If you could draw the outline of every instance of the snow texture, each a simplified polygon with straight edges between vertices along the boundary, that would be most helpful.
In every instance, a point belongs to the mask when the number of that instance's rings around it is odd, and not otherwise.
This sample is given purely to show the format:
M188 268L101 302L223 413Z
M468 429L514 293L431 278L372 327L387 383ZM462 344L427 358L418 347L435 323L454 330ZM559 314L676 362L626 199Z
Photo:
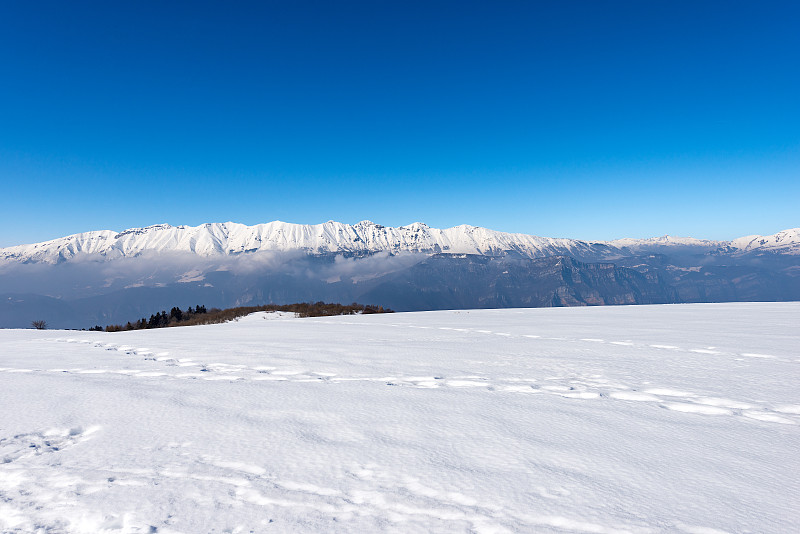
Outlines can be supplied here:
M116 333L18 330L0 330L0 532L80 533L317 532L787 533L800 525L800 473L799 303L736 303L620 307L447 311L300 319L288 314L255 314L229 324Z

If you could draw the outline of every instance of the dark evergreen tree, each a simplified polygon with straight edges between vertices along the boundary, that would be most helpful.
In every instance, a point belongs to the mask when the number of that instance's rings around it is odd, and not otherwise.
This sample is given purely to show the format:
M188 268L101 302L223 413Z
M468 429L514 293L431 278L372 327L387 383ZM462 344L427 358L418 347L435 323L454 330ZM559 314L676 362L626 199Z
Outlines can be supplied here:
M170 320L174 319L176 323L182 320L183 316L183 312L177 307L173 307L170 312Z

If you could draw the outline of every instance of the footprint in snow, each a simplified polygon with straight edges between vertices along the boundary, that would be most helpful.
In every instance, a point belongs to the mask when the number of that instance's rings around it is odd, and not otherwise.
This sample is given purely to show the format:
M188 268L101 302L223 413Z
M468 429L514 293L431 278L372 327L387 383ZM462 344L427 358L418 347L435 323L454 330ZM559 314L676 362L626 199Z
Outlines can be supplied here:
M25 458L58 452L90 438L101 427L97 426L82 427L78 426L66 429L53 429L28 433L18 434L11 437L0 439L0 463L6 464L25 459Z

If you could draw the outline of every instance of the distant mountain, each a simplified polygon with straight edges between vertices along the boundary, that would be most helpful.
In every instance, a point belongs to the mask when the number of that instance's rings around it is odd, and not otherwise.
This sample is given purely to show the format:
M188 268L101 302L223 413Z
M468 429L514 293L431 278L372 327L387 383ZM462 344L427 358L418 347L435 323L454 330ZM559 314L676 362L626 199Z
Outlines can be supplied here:
M250 226L234 223L209 223L194 227L162 224L116 232L107 230L86 232L35 244L14 246L0 249L0 260L56 264L86 255L108 259L138 256L145 253L178 252L196 254L203 257L226 256L269 251L300 251L311 254L341 254L362 255L380 252L399 253L451 253L495 256L512 254L530 258L564 255L585 259L613 259L636 253L669 249L692 249L696 251L722 249L732 252L772 252L784 254L800 254L800 228L783 231L771 236L747 236L728 242L668 236L646 239L621 239L605 242L596 242L508 233L466 225L443 229L432 228L422 223L398 227L388 227L365 221L352 225L332 221L315 225L294 224L276 221Z
M625 238L609 241L607 244L616 248L623 249L634 252L650 252L665 249L683 249L708 250L708 251L730 246L730 242L698 239L689 237L678 237L666 235L665 236L642 239Z
M785 230L769 236L754 235L738 238L730 242L729 246L738 252L764 252L784 254L800 255L800 228L794 228Z
M662 251L666 249L690 249L723 252L733 254L755 253L760 254L766 253L800 255L800 228L784 230L770 236L754 235L741 237L730 241L718 241L669 236L656 237L647 239L636 239L624 238L606 242L610 246L634 252L645 252Z
M603 243L506 233L465 225L440 230L418 223L393 229L366 221L350 225L330 221L316 226L275 222L253 226L230 223L205 224L196 227L159 225L117 232L97 230L40 243L0 249L0 327L29 327L31 320L45 320L53 327L85 327L138 320L162 309L200 305L221 307L323 300L383 305L399 311L424 309L561 306L695 302L800 300L800 229L786 230L771 236L749 236L726 242L666 236L648 239L620 239Z

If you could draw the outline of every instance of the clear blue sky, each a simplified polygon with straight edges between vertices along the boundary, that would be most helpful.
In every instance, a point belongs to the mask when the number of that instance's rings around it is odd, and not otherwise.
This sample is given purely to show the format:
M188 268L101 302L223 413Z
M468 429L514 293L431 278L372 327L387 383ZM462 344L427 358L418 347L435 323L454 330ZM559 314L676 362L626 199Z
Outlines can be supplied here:
M300 223L373 221L392 226L421 221L440 228L465 223L501 230L557 237L605 239L669 234L724 239L800 226L800 2L648 1L621 2L162 2L0 2L0 246L40 241L91 229L119 230L163 222L193 225L231 220L251 224L278 219Z

